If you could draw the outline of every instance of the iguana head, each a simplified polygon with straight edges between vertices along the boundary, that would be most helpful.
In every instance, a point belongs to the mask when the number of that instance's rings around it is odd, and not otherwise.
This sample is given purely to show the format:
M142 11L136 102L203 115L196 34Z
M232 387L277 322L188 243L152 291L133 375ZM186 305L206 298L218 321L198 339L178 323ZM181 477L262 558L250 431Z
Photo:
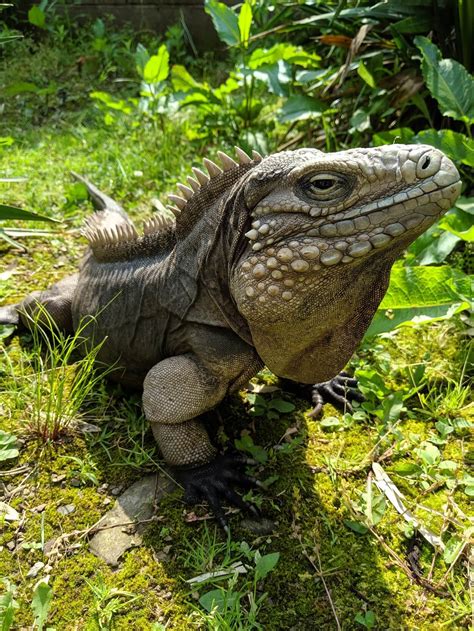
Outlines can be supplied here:
M310 148L271 155L255 166L245 178L243 195L252 223L243 239L241 254L233 269L231 290L239 311L248 322L257 353L276 374L305 382L321 381L333 376L345 365L368 326L386 290L391 265L407 245L430 226L452 206L460 192L461 184L456 167L441 151L425 145L393 145L376 148L356 149L327 154Z

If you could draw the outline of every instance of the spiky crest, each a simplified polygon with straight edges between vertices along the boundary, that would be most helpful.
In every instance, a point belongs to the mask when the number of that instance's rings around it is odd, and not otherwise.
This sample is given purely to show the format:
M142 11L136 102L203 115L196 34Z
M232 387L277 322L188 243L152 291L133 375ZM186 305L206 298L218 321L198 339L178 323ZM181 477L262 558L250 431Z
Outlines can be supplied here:
M251 158L242 148L235 147L237 161L220 150L218 155L222 168L212 161L206 158L202 161L208 173L198 168L193 167L194 178L189 176L187 180L190 186L181 183L177 184L178 192L167 196L173 204L166 206L178 220L185 215L188 204L198 196L201 192L212 180L222 177L232 170L253 163L258 163L264 158L257 152L253 150ZM95 252L111 246L119 246L126 243L139 245L142 239L133 225L130 221L117 214L115 221L112 213L108 213L107 221L104 221L104 210L99 210L86 219L82 232L89 242L91 247ZM143 234L147 236L166 232L175 225L175 219L157 212L153 217L144 222L143 229Z

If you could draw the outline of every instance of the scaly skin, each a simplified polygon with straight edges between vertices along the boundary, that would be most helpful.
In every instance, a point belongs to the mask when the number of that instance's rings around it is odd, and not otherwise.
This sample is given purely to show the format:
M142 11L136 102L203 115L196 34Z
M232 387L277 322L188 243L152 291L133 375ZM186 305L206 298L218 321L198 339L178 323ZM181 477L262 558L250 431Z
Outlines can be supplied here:
M221 498L244 507L230 488L235 484L247 487L255 482L242 472L242 462L217 454L198 416L218 404L226 394L244 385L265 364L276 374L303 383L328 382L345 366L366 330L386 290L391 266L405 248L454 204L461 186L456 168L440 151L428 146L394 145L369 149L355 149L327 155L311 148L275 154L263 159L256 153L252 159L238 149L238 163L220 153L223 169L205 160L210 178L198 169L188 185L178 184L179 195L171 196L176 222L160 219L148 222L141 237L118 205L90 186L101 209L85 226L91 247L77 275L55 287L27 299L15 309L31 314L41 302L64 327L70 320L74 329L84 316L95 316L87 331L91 344L105 338L100 360L118 365L113 378L143 388L143 406L165 460L176 469L190 501L206 498L223 526ZM5 320L11 316L11 307L4 312Z

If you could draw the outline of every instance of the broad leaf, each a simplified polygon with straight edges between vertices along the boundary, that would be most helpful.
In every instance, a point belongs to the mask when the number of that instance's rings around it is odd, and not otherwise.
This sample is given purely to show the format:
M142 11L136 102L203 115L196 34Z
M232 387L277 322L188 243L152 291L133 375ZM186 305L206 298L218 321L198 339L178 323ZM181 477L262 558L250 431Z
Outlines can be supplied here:
M276 552L277 553L272 553L259 557L256 561L256 572L255 577L257 581L267 576L276 565L278 562L280 557L280 553Z
M28 12L28 19L31 24L40 28L44 28L45 26L46 18L45 13L39 5L33 5Z
M234 592L227 592L222 589L214 589L204 594L199 598L199 602L204 609L210 613L210 612L217 608L218 613L223 614L229 609L233 608L238 596L238 594Z
M438 267L405 267L399 264L393 267L389 288L366 334L367 337L389 331L402 324L409 324L444 319L463 309L469 308L469 297L472 292L472 278L455 269L446 266Z
M458 207L456 207L441 219L439 223L439 227L448 231L460 239L467 242L474 242L474 216Z
M440 225L436 224L429 229L417 238L415 242L409 247L409 252L413 254L415 258L410 260L408 264L425 265L438 264L443 262L461 240L461 238L450 232L441 230Z
M240 30L237 15L228 7L223 3L216 0L205 0L205 10L211 17L215 28L221 41L230 46L238 45L240 41Z
M387 144L399 143L408 144L413 142L414 133L412 129L403 127L405 128L397 128L389 131L383 132L379 132L373 135L372 140L372 144L375 146L379 146Z
M164 43L159 49L157 54L150 57L143 70L143 77L145 82L150 83L158 83L164 81L168 77L169 71L169 53Z
M438 103L442 114L468 123L474 120L474 79L463 65L452 59L442 59L441 52L427 37L417 36L414 41L423 55L422 64L422 72L431 94Z
M287 61L288 63L305 67L318 65L320 58L317 54L306 52L303 48L294 45L281 43L275 45L269 49L264 49L260 48L255 50L250 57L248 64L249 68L254 69L273 64L279 61Z
M249 1L245 1L241 8L238 19L238 24L240 37L240 41L247 49L251 26L252 22L252 9Z
M291 122L300 120L304 120L312 118L320 117L325 109L325 106L322 102L305 95L297 95L289 98L281 109L280 112L280 120L283 122Z
M474 167L474 141L463 134L449 130L439 130L429 129L419 133L410 140L418 144L427 144L437 148L444 152L450 159Z
M53 593L51 587L42 579L37 584L34 591L31 605L35 618L35 624L38 628L38 631L42 631L45 622L48 614L51 603Z
M198 88L202 88L205 86L195 80L186 69L183 65L174 65L171 70L171 77L173 88L177 91L188 92L191 90Z

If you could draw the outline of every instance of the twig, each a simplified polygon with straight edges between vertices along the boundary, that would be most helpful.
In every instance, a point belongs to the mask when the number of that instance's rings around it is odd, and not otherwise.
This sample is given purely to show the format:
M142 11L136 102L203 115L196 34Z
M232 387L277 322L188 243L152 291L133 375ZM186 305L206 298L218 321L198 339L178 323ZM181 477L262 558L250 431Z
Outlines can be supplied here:
M334 603L332 599L330 591L328 587L324 578L319 551L319 546L315 545L313 549L316 555L318 566L315 565L313 557L308 554L301 540L301 536L298 536L299 540L302 547L303 554L308 560L318 576L321 580L323 585L332 610L334 617L336 623L337 631L341 631L341 626L337 614Z

